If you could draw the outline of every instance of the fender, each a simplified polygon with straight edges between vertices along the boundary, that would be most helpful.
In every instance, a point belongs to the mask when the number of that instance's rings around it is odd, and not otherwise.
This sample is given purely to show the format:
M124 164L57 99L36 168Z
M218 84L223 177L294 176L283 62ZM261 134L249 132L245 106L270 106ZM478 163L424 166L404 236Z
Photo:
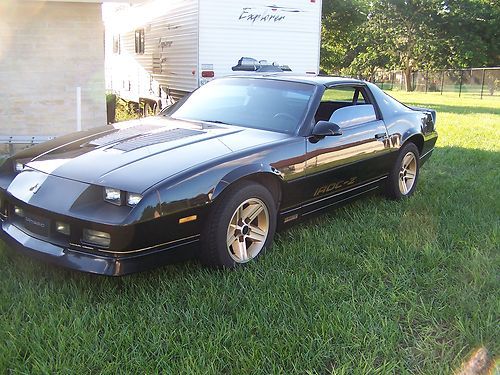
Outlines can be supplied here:
M278 178L280 182L284 182L283 176L281 172L272 166L261 163L259 164L252 164L243 166L233 170L225 175L219 182L216 186L212 194L212 201L227 187L238 180L252 175L259 174L264 174Z
M419 131L415 129L410 129L403 134L402 133L400 147L404 144L411 139L413 140L420 152L422 152L422 148L424 140L424 138L423 134Z
M251 175L260 174L265 174L281 180L281 172L271 166L258 163L246 165L231 170L222 168L215 166L191 177L187 179L180 175L173 184L171 180L166 186L155 186L145 195L144 204L141 200L140 206L136 207L127 219L132 222L150 220L156 217L179 214L182 212L195 210L206 211L215 198L228 186L232 183L240 179Z
M423 145L424 135L421 123L423 118L427 116L423 113L419 112L409 113L416 120L412 121L409 121L408 116L397 116L385 121L386 126L391 142L391 147L394 151L398 151L401 146L411 138L418 137L422 141L419 146Z
M406 142L411 138L414 140L419 149L421 153L424 151L424 144L427 138L434 137L435 133L436 112L431 109L416 107L408 107L415 112L415 116L420 120L420 128L416 123L412 126L407 127L406 132L402 134L401 143L402 145Z

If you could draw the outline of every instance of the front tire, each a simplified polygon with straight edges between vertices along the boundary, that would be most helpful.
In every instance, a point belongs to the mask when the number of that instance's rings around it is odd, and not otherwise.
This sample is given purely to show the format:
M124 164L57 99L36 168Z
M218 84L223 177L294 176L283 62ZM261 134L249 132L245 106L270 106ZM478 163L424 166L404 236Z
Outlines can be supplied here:
M258 257L271 245L276 228L276 204L271 193L263 186L257 183L245 181L229 188L219 198L212 211L202 234L201 243L200 259L203 264L219 268L234 268L242 265Z
M387 196L392 199L399 199L410 196L414 193L417 183L419 175L420 163L419 153L418 149L414 143L406 143L401 149L397 158L396 162L391 171L387 182L386 191Z

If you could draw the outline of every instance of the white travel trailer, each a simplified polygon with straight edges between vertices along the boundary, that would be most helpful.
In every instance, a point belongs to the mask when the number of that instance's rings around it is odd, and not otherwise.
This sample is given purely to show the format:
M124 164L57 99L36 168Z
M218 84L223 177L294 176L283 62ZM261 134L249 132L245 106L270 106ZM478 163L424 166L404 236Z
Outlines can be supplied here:
M299 74L317 74L319 70L321 27L321 0L150 0L131 6L123 6L105 15L106 39L106 72L107 88L118 94L121 98L147 106L161 108L170 99L177 99L214 78L249 71L292 71Z

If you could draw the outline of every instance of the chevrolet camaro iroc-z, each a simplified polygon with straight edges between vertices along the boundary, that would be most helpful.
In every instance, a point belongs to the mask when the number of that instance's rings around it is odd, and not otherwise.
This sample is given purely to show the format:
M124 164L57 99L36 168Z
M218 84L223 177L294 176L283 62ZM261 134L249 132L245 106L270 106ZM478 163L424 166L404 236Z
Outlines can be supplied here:
M157 116L95 128L63 136L20 152L8 159L0 168L0 236L12 251L38 257L69 268L105 275L121 275L147 269L170 261L196 256L205 264L217 267L236 267L258 257L271 243L277 228L378 189L393 199L410 196L415 190L421 165L430 157L437 139L435 110L405 106L371 83L347 78L270 74L257 76L236 76L214 80L164 110Z

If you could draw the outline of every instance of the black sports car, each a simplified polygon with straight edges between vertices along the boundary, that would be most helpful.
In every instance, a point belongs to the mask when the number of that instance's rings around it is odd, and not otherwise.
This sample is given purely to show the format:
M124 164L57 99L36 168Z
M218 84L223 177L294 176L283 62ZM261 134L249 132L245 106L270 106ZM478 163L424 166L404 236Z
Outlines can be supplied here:
M277 227L380 188L392 199L411 195L415 189L420 167L431 155L437 139L434 110L404 106L371 83L346 78L264 75L225 78L210 82L156 116L67 135L21 152L6 161L0 169L0 235L10 247L77 270L116 276L143 270L171 260L197 255L203 263L218 267L235 267L257 257L270 245Z

